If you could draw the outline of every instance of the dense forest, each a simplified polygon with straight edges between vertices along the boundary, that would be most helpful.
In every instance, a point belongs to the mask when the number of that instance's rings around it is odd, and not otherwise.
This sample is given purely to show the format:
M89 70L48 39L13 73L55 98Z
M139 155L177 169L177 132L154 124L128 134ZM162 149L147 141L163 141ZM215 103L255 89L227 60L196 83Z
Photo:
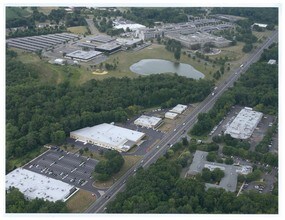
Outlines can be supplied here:
M37 73L30 67L22 63L15 60L15 53L8 52L7 56L6 77L6 124L7 158L23 157L28 152L44 144L51 143L59 144L64 141L69 132L83 127L96 125L105 122L121 122L132 116L138 114L138 110L149 107L160 106L164 108L173 106L179 103L185 104L202 101L210 92L213 87L213 83L206 80L195 80L175 75L160 74L132 79L126 78L110 78L100 81L92 80L80 86L75 86L67 82L56 85L41 84L37 80ZM12 170L8 163L7 169Z
M204 10L200 8L147 8L139 8L135 7L137 8L132 8L123 14L124 18L144 25L148 27L153 27L155 22L160 21L158 22L171 23L187 22L188 20L187 14L195 15L204 13Z
M276 25L278 25L278 8L273 8L275 7L269 8L265 8L259 7L261 8L256 7L254 8L246 7L248 8L236 7L235 8L227 7L221 8L217 7L212 9L211 13L214 14L226 14L244 17L248 18L253 22L259 23L258 22L269 24L272 23Z
M278 109L278 65L271 65L267 64L269 57L278 57L278 45L275 46L265 51L265 52L261 57L260 61L251 65L251 67L247 70L246 74L243 74L240 78L235 84L235 86L224 93L217 101L212 109L207 113L203 113L198 116L198 122L194 126L190 134L197 135L205 135L209 133L214 126L220 122L233 105L238 105L252 107L256 110L268 114L277 115Z
M132 177L127 183L126 190L118 194L115 200L109 203L106 211L109 213L199 213L204 214L208 213L219 214L253 214L278 213L278 197L270 194L260 194L253 191L245 192L236 198L236 193L227 192L223 189L210 188L206 191L203 183L193 179L183 179L179 178L181 167L173 161L167 160L164 156L154 164L150 166L147 170L139 169L135 177Z
M67 208L65 203L61 201L52 202L48 201L44 201L43 199L37 199L29 200L24 197L24 194L19 191L19 190L15 188L11 188L8 193L6 190L6 213L65 213L69 212Z

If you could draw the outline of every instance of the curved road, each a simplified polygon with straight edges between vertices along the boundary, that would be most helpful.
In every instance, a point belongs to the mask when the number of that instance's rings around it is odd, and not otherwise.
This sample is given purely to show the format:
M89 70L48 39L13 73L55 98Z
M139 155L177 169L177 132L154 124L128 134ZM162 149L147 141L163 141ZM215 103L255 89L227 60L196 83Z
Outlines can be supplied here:
M115 198L115 195L123 189L124 189L126 180L131 176L135 175L136 171L140 166L145 168L149 166L153 163L170 148L172 144L179 140L180 137L185 135L185 130L187 131L194 125L197 120L198 113L207 112L212 108L216 101L218 97L220 97L228 88L233 86L234 82L239 78L240 74L244 73L248 69L250 65L258 60L264 49L268 48L269 45L278 38L278 33L279 32L275 31L268 40L263 43L261 47L260 47L249 57L247 62L243 64L243 66L238 68L233 71L233 74L229 76L225 83L220 84L216 89L214 95L211 94L196 107L195 110L185 117L184 121L179 125L172 131L166 134L162 140L158 144L158 148L154 148L146 154L142 160L136 164L133 168L129 170L111 187L106 191L104 195L96 200L85 212L88 213L101 213L105 211L107 203L111 200Z

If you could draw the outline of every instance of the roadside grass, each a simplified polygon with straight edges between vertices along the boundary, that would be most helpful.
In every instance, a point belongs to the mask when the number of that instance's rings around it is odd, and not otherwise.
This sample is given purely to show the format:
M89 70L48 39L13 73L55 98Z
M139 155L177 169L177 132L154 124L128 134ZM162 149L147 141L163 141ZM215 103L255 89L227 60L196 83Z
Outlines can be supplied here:
M72 33L77 34L84 34L88 31L87 30L86 26L73 26L75 27L70 27L66 29Z
M111 179L107 181L102 182L96 181L92 184L96 187L99 188L108 188L110 187L119 179L134 165L143 157L141 156L125 155L127 156L123 156L125 161L125 162L123 166L119 172L113 175Z
M96 201L96 197L91 195L93 194L92 193L88 191L80 189L79 191L68 200L67 200L66 204L68 209L73 213L81 213L89 207L91 203L95 202Z

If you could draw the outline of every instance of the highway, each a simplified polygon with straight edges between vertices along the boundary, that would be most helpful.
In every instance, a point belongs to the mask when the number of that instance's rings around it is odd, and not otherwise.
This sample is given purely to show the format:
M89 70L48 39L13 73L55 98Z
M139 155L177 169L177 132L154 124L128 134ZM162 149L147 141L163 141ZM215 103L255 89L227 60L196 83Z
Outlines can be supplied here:
M214 91L214 96L212 93L195 108L189 115L185 117L184 121L179 125L172 131L167 133L157 145L159 147L155 147L147 153L141 161L136 164L133 168L129 170L111 187L106 191L104 195L97 199L85 212L88 213L103 213L108 202L115 198L116 194L125 188L125 182L130 176L135 175L136 171L139 167L147 168L149 166L153 163L161 156L175 143L193 126L197 120L198 113L207 112L212 108L216 101L228 88L233 86L234 83L240 76L243 73L250 67L250 65L258 60L264 49L268 48L269 45L278 38L278 33L276 30L270 37L267 41L264 41L262 45L253 52L249 57L246 63L242 63L244 65L236 69L233 72L224 83L220 83Z

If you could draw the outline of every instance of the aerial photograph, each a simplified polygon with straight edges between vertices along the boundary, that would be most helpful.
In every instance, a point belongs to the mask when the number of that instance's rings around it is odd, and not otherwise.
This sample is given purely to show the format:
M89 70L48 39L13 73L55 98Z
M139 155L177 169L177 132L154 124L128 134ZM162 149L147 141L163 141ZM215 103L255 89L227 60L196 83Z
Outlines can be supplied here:
M51 213L87 216L115 214L189 214L249 214L277 216L281 213L278 189L278 130L279 126L278 101L279 7L142 7L54 6L6 5L5 10L4 57L5 67L5 158L3 176L5 182L4 193L4 213L7 217L17 213Z

